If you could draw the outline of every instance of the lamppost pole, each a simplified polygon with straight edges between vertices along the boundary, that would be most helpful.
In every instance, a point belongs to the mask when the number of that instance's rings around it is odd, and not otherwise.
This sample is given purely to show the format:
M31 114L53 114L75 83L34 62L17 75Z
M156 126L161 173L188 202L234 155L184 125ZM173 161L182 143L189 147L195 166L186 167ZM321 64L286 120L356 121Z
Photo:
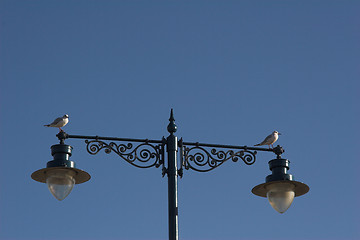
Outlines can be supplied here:
M168 156L168 166L167 170L168 180L168 209L169 219L168 217L169 225L169 240L179 240L178 227L178 193L177 191L178 187L177 178L178 180L177 165L177 156L178 146L177 141L178 143L177 137L173 134L176 132L177 128L175 124L175 120L173 116L173 112L171 109L171 115L169 120L170 122L168 126L168 130L170 134L166 140L166 144Z
M35 181L46 183L51 193L60 201L67 197L74 185L88 181L91 177L88 173L76 167L75 162L69 160L72 154L72 146L64 144L68 138L85 140L87 152L93 156L103 150L106 154L114 153L133 166L140 168L162 167L162 176L168 175L168 218L169 240L179 240L178 214L178 176L183 177L183 170L191 170L199 172L210 172L228 161L238 162L240 160L247 165L251 165L255 163L257 151L276 153L277 157L268 163L272 174L266 177L266 182L256 186L251 190L256 196L267 197L271 205L276 211L283 213L289 208L294 198L305 194L309 191L309 187L303 183L295 181L292 175L288 173L290 160L280 158L284 150L280 145L272 149L266 148L191 142L183 142L182 137L179 141L174 134L177 130L172 108L167 129L170 134L167 138L160 140L107 137L76 135L70 135L62 131L57 134L60 144L52 145L51 150L54 160L47 162L47 167L34 172L31 176ZM180 158L179 167L177 156L179 151ZM165 155L165 147L167 154L167 162Z

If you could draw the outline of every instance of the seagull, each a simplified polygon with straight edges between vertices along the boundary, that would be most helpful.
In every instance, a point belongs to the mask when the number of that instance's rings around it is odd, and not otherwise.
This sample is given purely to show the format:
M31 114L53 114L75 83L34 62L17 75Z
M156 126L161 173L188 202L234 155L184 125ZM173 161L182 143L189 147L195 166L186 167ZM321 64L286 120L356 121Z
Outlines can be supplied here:
M255 146L268 145L270 150L270 144L273 149L273 144L277 141L278 137L278 135L280 135L282 134L276 131L273 131L273 133L266 137L261 143L254 145Z
M63 117L56 118L51 124L44 125L44 126L49 127L55 127L59 128L59 132L64 131L60 128L63 127L69 122L69 117L66 113Z

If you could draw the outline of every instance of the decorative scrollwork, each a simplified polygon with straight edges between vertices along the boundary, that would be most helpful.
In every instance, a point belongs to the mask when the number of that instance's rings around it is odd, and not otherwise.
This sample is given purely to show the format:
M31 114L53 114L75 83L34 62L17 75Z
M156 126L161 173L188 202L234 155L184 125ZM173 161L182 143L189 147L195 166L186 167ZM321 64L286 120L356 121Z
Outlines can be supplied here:
M135 148L132 143L123 144L123 143L118 144L114 142L106 143L102 141L98 140L84 140L87 145L87 150L89 154L95 155L103 149L105 153L109 154L113 152L120 156L122 158L129 163L137 167L142 168L159 167L163 162L163 148L159 145L153 145L147 142L137 145Z
M192 169L196 171L203 172L207 172L212 170L218 167L227 161L231 159L232 161L237 162L240 158L245 164L250 165L254 164L256 159L256 151L242 150L237 151L231 150L223 151L225 150L218 150L214 148L209 152L205 148L200 146L188 147L184 146L182 151L183 159L183 165L185 169Z

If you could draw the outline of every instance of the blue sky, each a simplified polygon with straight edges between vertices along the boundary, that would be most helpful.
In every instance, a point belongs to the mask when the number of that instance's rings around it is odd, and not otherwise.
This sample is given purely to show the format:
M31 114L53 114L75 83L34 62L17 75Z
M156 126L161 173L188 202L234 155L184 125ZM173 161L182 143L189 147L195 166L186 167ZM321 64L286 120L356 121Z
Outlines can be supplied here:
M283 157L291 160L290 173L310 186L310 193L297 198L286 213L280 214L271 208L267 200L251 194L252 187L263 182L269 172L267 162L275 157L272 153L259 153L255 165L247 166L241 162L229 162L210 173L187 171L179 182L179 216L180 238L186 240L244 239L257 240L288 239L359 239L359 139L359 62L360 58L359 1L94 1L16 1L2 0L0 4L0 162L0 239L9 240L41 239L54 240L72 239L113 240L167 239L167 179L161 177L161 169L136 169L113 154L88 155L83 140L70 139L66 143L74 147L72 159L78 166L93 175L89 182L75 186L71 194L62 202L57 201L44 185L30 179L31 172L44 167L51 158L50 146L57 143L56 130L42 126L67 112L71 122L63 129L70 134L159 139L168 135L166 130L170 109L174 108L178 137L188 141L253 146L274 130L283 133L278 142L286 151Z

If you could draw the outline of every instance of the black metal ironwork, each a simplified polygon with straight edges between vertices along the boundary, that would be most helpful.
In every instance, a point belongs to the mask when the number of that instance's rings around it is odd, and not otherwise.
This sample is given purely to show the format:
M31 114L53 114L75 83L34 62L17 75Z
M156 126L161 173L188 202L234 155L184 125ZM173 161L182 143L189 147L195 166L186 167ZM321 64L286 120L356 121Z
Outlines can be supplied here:
M95 155L103 149L105 153L109 154L113 152L132 165L141 168L149 168L155 166L156 168L160 167L163 163L164 157L163 158L164 152L162 144L156 145L151 144L147 142L135 146L131 143L124 144L120 143L118 144L114 142L107 143L103 141L99 140L84 140L87 145L87 150L89 154Z
M66 138L70 138L85 139L88 153L95 155L102 150L109 155L112 151L132 165L141 168L160 167L162 164L162 175L168 174L168 170L164 164L165 157L164 154L167 143L165 137L161 140L138 139L109 137L92 136L74 135L70 135L62 131L57 136L62 144ZM183 142L181 138L179 142L180 152L180 167L177 172L182 178L183 174L183 169L188 170L190 169L201 172L208 172L220 166L224 163L229 160L236 162L240 159L247 165L255 164L257 151L264 151L273 152L279 157L284 151L282 147L278 146L272 149L253 147L230 145L211 144L195 142ZM177 128L174 122L173 114L171 112L170 122L168 128L169 132L173 134ZM128 142L126 143L116 143L113 141ZM140 143L134 147L133 143ZM112 141L108 143L101 140Z
M188 147L185 142L181 144L182 165L186 170L190 169L201 172L207 172L212 170L220 166L224 163L229 160L236 162L240 159L247 165L251 165L255 163L257 151L251 151L244 147L244 149L236 151L234 150L220 150L213 148L209 151L205 147L198 143L194 146ZM222 148L227 148L227 146L223 145Z
M113 152L132 165L136 167L142 168L159 167L163 164L163 173L167 171L164 166L164 155L165 139L161 140L138 139L126 138L106 137L94 136L74 135L70 135L62 131L57 135L57 136L63 145L65 139L71 138L80 139L85 139L86 147L88 153L95 155L103 149L105 153L109 154ZM113 141L126 142L128 143L116 143ZM111 141L109 144L101 140ZM140 143L136 145L133 143Z
M180 148L180 152L181 166L179 170L179 174L182 178L183 172L183 167L187 170L191 169L196 171L203 172L208 172L220 166L227 161L231 159L233 162L237 162L240 158L246 165L251 165L255 163L257 151L263 151L274 152L278 157L282 156L280 155L286 151L280 146L273 148L269 148L251 147L243 146L227 145L213 144L194 142L184 142L180 138L179 144ZM225 149L231 149L229 150L223 150Z

